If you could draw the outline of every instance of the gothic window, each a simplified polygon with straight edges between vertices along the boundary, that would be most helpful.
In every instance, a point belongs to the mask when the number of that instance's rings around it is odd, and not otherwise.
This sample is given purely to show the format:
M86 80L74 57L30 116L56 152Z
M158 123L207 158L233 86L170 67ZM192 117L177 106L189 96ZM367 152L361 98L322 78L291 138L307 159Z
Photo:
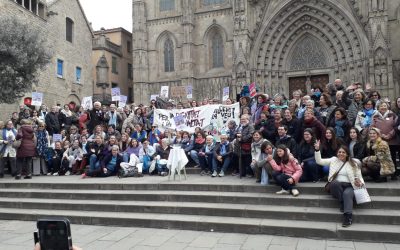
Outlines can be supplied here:
M73 39L73 31L74 23L71 19L67 17L66 20L66 40L72 43Z
M223 39L222 37L219 33L215 33L211 38L211 45L212 63L212 67L214 68L223 67L224 65L223 61L224 51Z
M203 4L206 5L221 4L225 2L227 0L203 0Z
M294 48L290 64L290 70L303 70L307 69L326 68L327 66L327 59L322 46L319 41L312 37L306 36L305 38L301 39L298 43Z
M174 70L174 46L172 40L169 38L165 41L164 46L164 71L167 72L173 72Z
M159 3L159 7L160 11L170 11L175 9L175 0L158 0L160 1Z

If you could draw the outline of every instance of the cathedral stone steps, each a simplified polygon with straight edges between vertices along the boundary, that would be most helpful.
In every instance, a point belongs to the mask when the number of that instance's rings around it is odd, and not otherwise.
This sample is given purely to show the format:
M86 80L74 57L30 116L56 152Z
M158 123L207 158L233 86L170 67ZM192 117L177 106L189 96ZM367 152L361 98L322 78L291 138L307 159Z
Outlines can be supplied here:
M248 179L194 177L190 174L188 181L170 182L161 177L130 178L90 179L81 180L74 176L55 178L38 177L33 180L18 181L7 179L0 180L0 219L35 220L40 217L57 216L66 216L74 223L96 225L107 225L164 228L225 232L269 234L301 237L391 242L400 243L400 188L398 183L378 184L368 185L373 203L354 207L354 224L349 228L341 228L342 217L338 207L338 202L322 191L323 183L308 183L299 185L300 196L296 197L289 195L276 195L277 185L261 186Z

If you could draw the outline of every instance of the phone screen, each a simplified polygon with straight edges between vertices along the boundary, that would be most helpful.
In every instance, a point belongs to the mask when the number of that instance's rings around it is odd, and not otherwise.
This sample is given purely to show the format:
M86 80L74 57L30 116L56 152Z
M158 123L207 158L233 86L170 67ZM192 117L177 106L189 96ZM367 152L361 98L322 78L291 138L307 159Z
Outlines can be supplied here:
M41 250L70 250L70 232L67 223L64 221L38 221L39 239L41 247Z

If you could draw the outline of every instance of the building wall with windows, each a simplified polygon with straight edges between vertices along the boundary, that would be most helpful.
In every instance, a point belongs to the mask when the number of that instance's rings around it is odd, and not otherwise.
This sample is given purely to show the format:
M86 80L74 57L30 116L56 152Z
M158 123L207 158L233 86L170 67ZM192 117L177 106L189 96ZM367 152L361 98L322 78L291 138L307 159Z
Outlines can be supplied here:
M44 95L44 103L50 106L58 104L62 105L68 103L73 102L79 105L83 97L92 95L93 91L93 83L91 57L92 51L92 32L84 13L78 0L63 0L41 1L29 0L25 1L13 0L0 0L0 15L8 15L14 18L20 18L23 22L27 23L40 30L47 39L47 44L52 52L52 57L50 62L42 72L39 72L39 79L38 86L33 86L32 91L42 92ZM18 111L18 106L23 103L24 99L17 100L14 105L0 105L0 118L6 118L11 111ZM25 97L30 97L32 93L28 92ZM67 33L67 28L72 32ZM25 2L30 4L28 8ZM32 6L37 6L37 8L32 8Z
M260 90L269 94L283 93L289 96L294 89L308 91L315 85L322 85L340 78L347 84L354 82L369 83L383 95L392 98L400 94L400 45L396 42L400 36L400 2L389 0L353 0L216 0L133 0L133 43L135 102L147 102L150 95L159 93L161 86L193 85L193 94L197 99L208 98L216 98L221 99L223 87L229 86L233 99L239 93L243 84L255 82Z
M113 29L104 29L94 32L93 45L93 50L92 63L94 66L92 74L94 78L94 98L103 102L111 101L111 87L119 87L121 90L121 94L128 97L128 102L132 102L133 98L133 90L132 86L133 82L132 39L132 34L129 32L122 28L117 28ZM107 86L101 84L97 78L98 70L96 66L99 60L104 54L109 67L107 72Z

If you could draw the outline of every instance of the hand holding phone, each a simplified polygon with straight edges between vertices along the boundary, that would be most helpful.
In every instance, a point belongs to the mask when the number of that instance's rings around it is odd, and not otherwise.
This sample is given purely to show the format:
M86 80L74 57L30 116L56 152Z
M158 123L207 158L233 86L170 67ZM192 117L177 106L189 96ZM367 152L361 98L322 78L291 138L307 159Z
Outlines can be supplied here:
M38 231L34 233L36 243L38 238L39 241L40 250L73 250L71 234L70 225L69 220L65 218L52 218L50 219L39 219L37 222L37 227ZM39 237L35 236L38 232L38 236ZM37 249L35 246L35 250Z

